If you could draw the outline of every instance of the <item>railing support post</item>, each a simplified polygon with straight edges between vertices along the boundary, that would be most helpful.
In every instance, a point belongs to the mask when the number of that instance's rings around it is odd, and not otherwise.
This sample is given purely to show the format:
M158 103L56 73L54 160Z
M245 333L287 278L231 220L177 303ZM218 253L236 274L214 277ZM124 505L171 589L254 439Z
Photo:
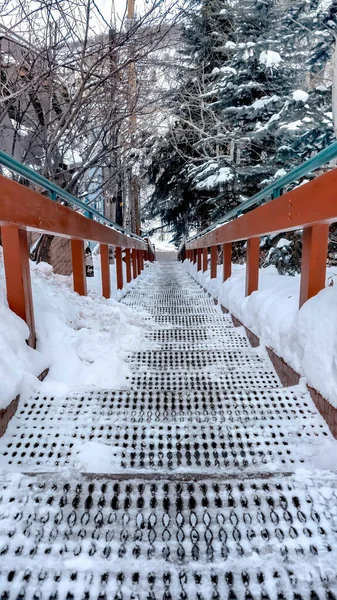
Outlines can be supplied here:
M302 260L299 307L301 307L307 300L315 295L325 287L326 273L326 266L328 246L329 224L319 224L304 228L302 242Z
M9 308L25 321L28 325L29 331L28 343L31 347L35 347L36 341L35 326L32 295L27 232L15 226L7 225L1 227L4 265L6 279L7 297Z
M227 243L223 244L223 281L225 281L229 278L231 277L232 261L232 243L228 242L230 243Z
M145 254L144 250L140 250L141 264L141 269L143 272L144 268L144 254Z
M246 282L245 295L248 296L254 291L258 290L259 266L260 244L260 237L255 237L247 240L246 270Z
M137 250L134 248L133 248L131 253L132 259L132 273L133 279L136 279L138 274L137 259Z
M208 248L206 247L204 248L203 249L203 272L206 272L208 267Z
M141 272L140 257L140 250L137 249L137 276L139 276Z
M123 287L123 274L122 253L122 248L117 246L115 248L116 268L116 274L117 290L121 290Z
M217 276L217 261L218 255L217 250L217 246L211 246L211 279L216 278Z
M201 264L202 250L203 249L199 248L197 250L197 270L200 271L201 269Z
M110 273L109 258L109 246L106 244L100 244L101 271L102 285L102 296L108 299L111 295Z
M75 239L71 239L72 264L73 272L73 281L74 291L81 295L87 295L86 275L85 266L84 241L83 240Z
M130 283L132 279L131 268L131 252L129 248L126 248L125 250L126 268L126 277L127 283Z
M142 271L142 252L141 250L137 250L137 257L138 271L138 275L140 275Z
M197 260L197 251L195 248L193 251L193 263L196 264Z

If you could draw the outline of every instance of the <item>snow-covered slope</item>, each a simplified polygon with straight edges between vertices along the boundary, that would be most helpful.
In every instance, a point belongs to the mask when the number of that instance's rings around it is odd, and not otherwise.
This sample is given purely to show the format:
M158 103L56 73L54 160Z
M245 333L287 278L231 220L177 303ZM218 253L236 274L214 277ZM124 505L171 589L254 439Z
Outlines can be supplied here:
M28 336L28 329L25 323L8 308L5 291L3 264L0 259L0 318L1 322L0 335L0 409L5 407L21 392L29 393L38 386L44 387L49 394L65 393L89 387L111 389L127 385L126 377L130 374L125 359L127 353L144 347L144 326L140 321L139 314L120 304L114 299L107 300L101 297L99 257L95 257L95 278L87 279L89 292L87 297L82 297L72 292L72 278L53 274L52 267L45 263L31 265L37 340L36 351L29 347L25 341ZM40 383L36 377L48 366L49 373L44 383ZM112 289L115 290L114 266L111 266L112 280Z
M259 290L245 298L245 266L233 265L232 276L222 284L222 266L218 266L218 275L216 279L210 280L210 272L197 271L197 266L185 260L186 268L194 278L227 308L232 314L261 339L261 343L271 348L290 365L293 369L306 378L308 383L318 391L337 408L337 285L328 286L298 309L300 276L279 275L275 267L270 266L259 271ZM330 267L327 271L327 282L333 281L336 271Z

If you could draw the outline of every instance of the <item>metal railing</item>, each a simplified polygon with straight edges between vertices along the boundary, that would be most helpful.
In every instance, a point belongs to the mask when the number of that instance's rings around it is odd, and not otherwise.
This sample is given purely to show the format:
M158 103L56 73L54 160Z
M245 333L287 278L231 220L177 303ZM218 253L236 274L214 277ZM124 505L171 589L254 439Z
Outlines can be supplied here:
M59 199L75 206L85 213L88 213L89 218L96 217L97 220L122 233L131 237L142 239L130 230L124 228L112 221L101 213L87 204L78 199L78 198L32 169L16 160L11 156L0 150L0 165L4 166L12 172L18 175L48 191L50 198L55 201Z
M140 274L144 268L144 260L154 260L154 252L151 243L118 227L96 211L92 212L105 221L105 224L89 218L61 203L53 201L58 197L71 202L82 209L87 206L60 188L13 159L9 162L6 154L6 160L16 172L37 183L54 194L54 198L49 198L0 174L0 221L8 304L11 309L27 323L30 332L28 342L31 346L35 346L36 338L29 258L28 231L51 234L71 239L71 250L74 290L84 296L87 292L86 286L84 242L89 239L100 244L102 290L103 297L110 298L111 292L109 258L109 245L115 246L116 276L117 289L123 289L123 258L126 266L126 283L130 282ZM0 154L4 165L4 153Z
M325 287L327 254L329 234L329 224L337 221L337 169L334 169L303 185L299 186L267 203L233 220L203 232L187 241L179 256L182 261L185 257L197 264L198 270L206 271L208 267L208 255L210 250L211 260L211 278L217 278L218 246L222 244L223 258L223 282L231 276L232 254L232 242L247 240L246 273L246 297L258 289L260 246L260 237L265 235L303 229L300 295L299 302L300 306ZM282 178L277 181L294 181L290 173L287 179Z
M224 216L190 238L188 241L194 240L202 236L227 222L240 216L253 207L264 203L269 202L282 195L284 188L295 182L302 177L323 166L335 158L337 158L337 140L325 148L314 156L295 168L285 175L277 179L250 198L231 210L227 212Z

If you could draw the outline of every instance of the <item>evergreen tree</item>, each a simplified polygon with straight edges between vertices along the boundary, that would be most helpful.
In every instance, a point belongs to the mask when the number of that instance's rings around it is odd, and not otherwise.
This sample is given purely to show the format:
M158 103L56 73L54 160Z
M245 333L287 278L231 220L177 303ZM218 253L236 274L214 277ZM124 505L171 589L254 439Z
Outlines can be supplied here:
M190 227L203 227L299 163L332 141L333 134L329 84L318 85L311 74L315 72L315 55L319 65L323 64L323 50L319 27L313 37L308 34L320 23L322 28L326 27L327 14L334 15L332 4L323 17L319 8L297 0L290 5L281 4L275 0L245 0L230 2L219 0L203 0L199 11L191 15L185 34L186 43L185 51L189 59L180 77L178 88L172 102L172 110L175 120L153 162L151 169L152 181L156 185L150 208L177 228L177 238ZM325 35L325 57L331 52L331 39Z

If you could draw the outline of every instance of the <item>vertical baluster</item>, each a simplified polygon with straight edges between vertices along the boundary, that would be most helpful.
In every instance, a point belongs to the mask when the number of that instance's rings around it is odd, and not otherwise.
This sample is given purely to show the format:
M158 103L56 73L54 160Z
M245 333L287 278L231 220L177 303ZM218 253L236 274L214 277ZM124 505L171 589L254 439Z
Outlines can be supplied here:
M111 292L110 272L109 259L109 246L106 244L100 244L101 271L102 285L102 294L106 299L110 298Z
M246 284L245 295L247 296L258 289L259 269L260 240L260 238L258 237L248 239L247 242L246 265Z
M224 244L223 245L223 281L225 281L231 276L232 262L232 243L226 243Z
M74 291L81 295L86 295L87 293L86 277L85 262L84 241L77 239L72 239L71 242L72 262L73 274L73 279Z
M302 243L302 263L301 272L300 295L299 303L300 307L310 298L316 294L325 287L326 273L326 266L328 246L329 224L319 224L304 229Z
M116 272L117 290L121 290L123 287L123 275L122 254L122 248L120 247L115 247L116 268Z
M2 236L3 256L6 281L7 297L9 308L27 323L29 330L28 344L32 347L35 347L36 341L35 325L31 284L31 280L29 258L29 252L27 232L15 226L10 225L1 227Z

